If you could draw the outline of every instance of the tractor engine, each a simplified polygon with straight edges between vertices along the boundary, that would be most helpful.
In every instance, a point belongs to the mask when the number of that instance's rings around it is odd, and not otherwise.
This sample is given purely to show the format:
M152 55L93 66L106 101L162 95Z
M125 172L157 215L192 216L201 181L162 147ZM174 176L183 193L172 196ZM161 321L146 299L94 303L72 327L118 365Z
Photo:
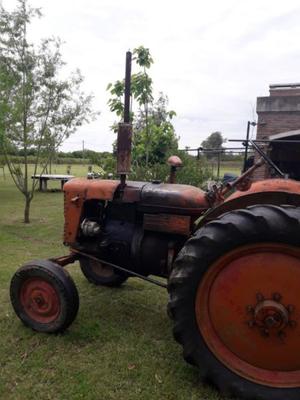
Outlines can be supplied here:
M146 276L150 274L161 276L168 276L172 262L192 230L195 219L207 209L208 205L203 191L197 188L186 185L166 184L158 182L151 183L141 182L127 182L125 188L121 187L119 181L73 179L64 185L65 197L65 244L77 251L92 254L101 259Z

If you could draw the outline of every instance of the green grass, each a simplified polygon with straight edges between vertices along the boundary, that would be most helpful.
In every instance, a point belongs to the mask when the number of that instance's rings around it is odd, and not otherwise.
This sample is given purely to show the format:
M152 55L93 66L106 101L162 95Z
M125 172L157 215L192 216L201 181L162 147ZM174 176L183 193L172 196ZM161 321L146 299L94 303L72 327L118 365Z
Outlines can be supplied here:
M222 398L209 386L203 386L199 381L197 370L184 362L181 355L181 348L173 340L171 323L166 314L167 293L162 289L135 279L130 279L119 289L96 287L88 283L80 271L77 264L67 267L75 281L80 295L80 309L77 318L65 334L59 335L49 335L36 333L23 325L13 312L9 298L9 288L10 280L16 269L26 261L37 258L45 258L68 253L62 244L63 218L63 200L62 193L36 193L32 203L31 218L32 222L28 225L23 224L23 199L20 193L16 190L8 176L4 179L0 175L0 246L2 258L0 272L0 335L1 339L0 354L0 398L8 400L45 399L71 399L120 400L124 399L213 400ZM76 174L86 175L86 167L76 166ZM57 172L63 172L64 165Z

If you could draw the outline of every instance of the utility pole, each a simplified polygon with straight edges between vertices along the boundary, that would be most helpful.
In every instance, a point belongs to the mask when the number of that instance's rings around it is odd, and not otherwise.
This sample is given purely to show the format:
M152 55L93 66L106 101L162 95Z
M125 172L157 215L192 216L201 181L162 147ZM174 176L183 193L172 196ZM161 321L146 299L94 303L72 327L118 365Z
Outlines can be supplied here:
M85 151L84 144L84 139L82 142L82 159L84 160L84 149ZM83 162L84 165L84 161Z
M219 181L220 175L220 166L221 156L221 152L219 151L217 151L217 178Z

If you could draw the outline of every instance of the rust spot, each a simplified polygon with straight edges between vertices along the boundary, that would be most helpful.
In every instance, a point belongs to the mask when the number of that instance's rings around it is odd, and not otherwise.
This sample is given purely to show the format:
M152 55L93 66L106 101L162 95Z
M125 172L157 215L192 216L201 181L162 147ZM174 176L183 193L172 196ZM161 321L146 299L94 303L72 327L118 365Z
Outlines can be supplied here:
M177 215L163 214L144 214L144 221L143 225L145 230L150 230L154 231L165 232L187 236L190 234L191 218L188 216Z
M117 161L117 174L129 174L131 165L131 148L132 128L131 124L127 123L120 123L118 131L118 137L117 144L118 142Z

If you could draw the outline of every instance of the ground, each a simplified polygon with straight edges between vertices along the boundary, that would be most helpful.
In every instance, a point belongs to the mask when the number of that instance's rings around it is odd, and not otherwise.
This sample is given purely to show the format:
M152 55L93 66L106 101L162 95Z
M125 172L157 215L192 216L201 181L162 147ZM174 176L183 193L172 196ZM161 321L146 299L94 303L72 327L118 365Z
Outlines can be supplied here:
M77 318L65 334L59 335L38 334L23 325L13 312L9 298L9 286L10 280L16 269L28 260L66 254L67 250L62 244L63 218L63 195L57 192L36 193L32 205L31 216L32 224L26 225L22 222L23 210L23 198L13 185L8 176L4 179L0 171L0 246L2 258L0 272L0 335L1 339L0 354L0 397L7 400L48 399L78 399L101 400L126 399L211 400L221 399L220 395L209 386L203 386L199 381L197 370L184 362L181 355L181 348L174 342L171 331L172 325L166 314L167 294L165 290L135 279L130 279L119 289L98 288L88 283L80 271L77 264L67 267L75 281L80 295L80 309ZM77 175L86 175L87 167L73 166L71 173ZM65 167L56 168L56 173L65 173Z

